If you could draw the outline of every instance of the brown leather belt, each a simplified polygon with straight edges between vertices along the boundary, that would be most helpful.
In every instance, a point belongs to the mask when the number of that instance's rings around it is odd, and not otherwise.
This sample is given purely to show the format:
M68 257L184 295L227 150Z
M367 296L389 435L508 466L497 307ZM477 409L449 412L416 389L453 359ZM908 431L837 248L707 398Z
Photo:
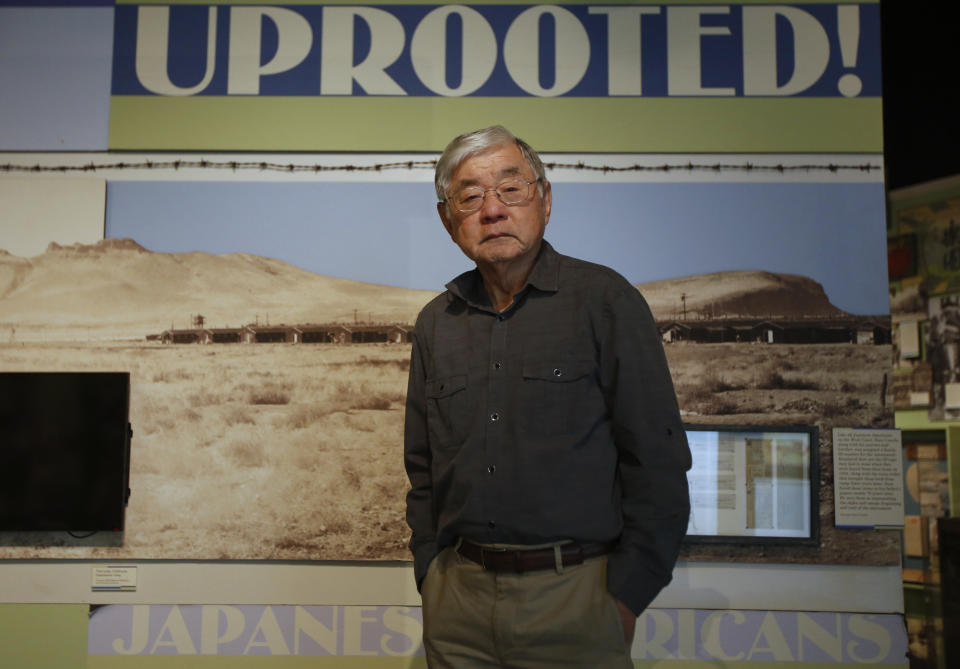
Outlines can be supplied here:
M463 540L457 550L459 554L493 572L511 572L515 573L551 569L557 567L554 548L536 549L500 549L485 547ZM613 543L570 543L560 546L562 566L580 565L586 559L610 553Z

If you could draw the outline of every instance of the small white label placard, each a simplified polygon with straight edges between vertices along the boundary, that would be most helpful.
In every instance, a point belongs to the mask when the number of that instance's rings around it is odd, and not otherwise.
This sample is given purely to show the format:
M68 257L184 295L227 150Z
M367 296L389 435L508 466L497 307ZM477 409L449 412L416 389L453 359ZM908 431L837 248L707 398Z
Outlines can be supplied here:
M918 323L915 321L903 321L898 324L900 359L907 359L919 357L921 353Z
M945 383L945 401L944 406L948 409L956 409L960 408L960 383Z
M867 429L833 428L835 527L849 527L904 526L904 505L901 433L896 429Z
M93 566L92 571L92 591L136 591L137 583L137 566L125 566L109 565L107 566Z

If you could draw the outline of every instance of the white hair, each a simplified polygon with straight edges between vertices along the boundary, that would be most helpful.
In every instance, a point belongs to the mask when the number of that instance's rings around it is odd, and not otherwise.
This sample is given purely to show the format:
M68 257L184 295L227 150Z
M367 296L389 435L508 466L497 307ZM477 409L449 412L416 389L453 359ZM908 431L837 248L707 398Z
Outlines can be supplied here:
M447 192L454 172L465 160L498 146L506 144L515 144L520 150L538 180L538 189L542 193L542 182L546 179L544 165L534 149L522 140L514 136L511 132L501 125L497 125L459 135L449 143L437 163L435 173L435 186L438 199L442 202L447 201Z

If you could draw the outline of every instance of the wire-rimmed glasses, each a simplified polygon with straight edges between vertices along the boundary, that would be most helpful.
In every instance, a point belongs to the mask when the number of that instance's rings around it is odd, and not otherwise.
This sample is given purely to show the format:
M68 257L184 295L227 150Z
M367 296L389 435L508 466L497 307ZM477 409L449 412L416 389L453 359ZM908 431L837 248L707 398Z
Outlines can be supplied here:
M521 179L513 179L502 182L495 188L484 189L478 186L465 187L448 198L447 202L451 203L461 213L473 212L481 208L488 192L495 192L499 200L504 204L509 206L523 203L532 197L533 186L539 182L539 178L533 181L528 181Z

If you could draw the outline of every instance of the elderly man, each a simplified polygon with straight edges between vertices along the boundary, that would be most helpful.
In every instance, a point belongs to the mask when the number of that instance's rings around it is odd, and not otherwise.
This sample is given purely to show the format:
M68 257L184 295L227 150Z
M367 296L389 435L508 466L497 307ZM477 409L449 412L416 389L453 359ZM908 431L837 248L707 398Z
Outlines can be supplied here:
M688 522L689 502L686 477L690 456L663 350L648 307L638 291L614 270L558 254L543 238L552 205L551 187L537 153L503 127L496 126L456 137L445 150L436 168L437 209L448 234L477 267L448 282L446 291L421 310L414 331L405 424L405 465L412 486L406 499L415 575L423 600L425 650L430 667L633 667L628 654L637 617L669 581ZM581 221L603 235L603 221Z

